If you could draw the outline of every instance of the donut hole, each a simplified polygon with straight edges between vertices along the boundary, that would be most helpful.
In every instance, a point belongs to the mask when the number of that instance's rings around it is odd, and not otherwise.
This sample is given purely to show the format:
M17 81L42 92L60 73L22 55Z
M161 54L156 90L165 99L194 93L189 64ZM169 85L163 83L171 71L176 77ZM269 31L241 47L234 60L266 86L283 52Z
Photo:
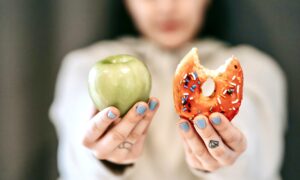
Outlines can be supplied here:
M202 85L201 87L202 93L202 95L208 97L212 95L214 93L215 89L215 83L213 79L212 78L208 78Z

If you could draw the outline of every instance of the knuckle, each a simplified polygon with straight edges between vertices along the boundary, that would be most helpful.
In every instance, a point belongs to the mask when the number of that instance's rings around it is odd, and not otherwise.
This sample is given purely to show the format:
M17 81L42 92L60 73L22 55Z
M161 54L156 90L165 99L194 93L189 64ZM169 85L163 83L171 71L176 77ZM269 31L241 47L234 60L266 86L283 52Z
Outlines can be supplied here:
M208 131L206 131L203 135L203 137L207 139L211 139L211 137L215 134L214 131L210 130Z
M229 131L230 130L229 127L231 127L227 124L226 124L222 127L220 127L219 131L218 129L219 133L224 133Z
M229 134L226 142L229 144L235 143L236 142L240 142L241 138L240 136L235 136L237 135L230 133L232 134Z
M142 135L138 133L133 131L129 136L129 138L135 140L137 139Z
M185 146L185 151L189 156L190 154L190 156L194 154L192 150L190 149L192 148L186 147Z
M114 141L120 141L121 142L125 140L126 138L127 137L118 131L114 130L112 130L111 134L113 142Z
M206 151L204 148L196 148L194 152L195 155L199 157L203 157L205 155Z
M141 118L142 120L142 117L136 116L131 116L128 120L129 123L135 125Z
M97 124L101 124L99 123L103 120L101 119L100 118L100 122L95 121L92 123L92 127L91 128L92 132L95 132L100 131L100 127L102 127Z
M150 124L153 118L153 114L146 114L142 119L141 121L143 121L148 124Z
M214 153L216 153L214 154L218 157L220 157L224 156L225 152L225 149L221 147L219 148L217 148Z

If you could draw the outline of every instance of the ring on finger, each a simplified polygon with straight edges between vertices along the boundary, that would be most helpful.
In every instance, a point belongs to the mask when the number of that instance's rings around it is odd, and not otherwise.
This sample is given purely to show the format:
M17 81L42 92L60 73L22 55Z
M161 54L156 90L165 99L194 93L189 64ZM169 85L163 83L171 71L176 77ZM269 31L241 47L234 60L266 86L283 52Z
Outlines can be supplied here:
M122 142L122 143L118 145L118 149L127 149L129 151L132 149L133 143L132 143L128 141L126 141Z

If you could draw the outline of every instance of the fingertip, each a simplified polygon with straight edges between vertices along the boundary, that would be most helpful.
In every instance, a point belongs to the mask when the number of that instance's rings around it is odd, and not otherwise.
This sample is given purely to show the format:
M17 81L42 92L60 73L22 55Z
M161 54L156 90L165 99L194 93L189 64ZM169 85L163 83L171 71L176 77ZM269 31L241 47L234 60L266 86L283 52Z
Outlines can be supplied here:
M137 102L133 108L134 108L136 113L141 116L145 115L146 112L149 108L147 103L142 101L138 102Z
M105 109L106 118L107 117L112 120L114 120L118 118L119 118L120 114L120 112L118 108L111 106Z
M200 114L196 116L193 120L194 126L195 124L197 128L202 129L206 128L208 124L208 118L204 115Z
M180 119L177 123L177 125L181 131L186 132L188 132L190 128L190 124L188 120L182 119Z
M209 118L213 125L219 125L223 122L226 122L227 118L221 113L217 112L212 113L209 117Z
M152 97L150 98L149 99L148 104L149 108L151 111L155 111L159 106L160 102L158 98Z

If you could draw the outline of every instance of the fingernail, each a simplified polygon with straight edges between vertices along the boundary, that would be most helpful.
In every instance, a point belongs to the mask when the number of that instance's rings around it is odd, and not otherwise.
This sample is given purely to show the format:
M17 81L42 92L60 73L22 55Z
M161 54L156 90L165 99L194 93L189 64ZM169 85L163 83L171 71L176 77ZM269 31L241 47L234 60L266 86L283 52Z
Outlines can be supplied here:
M147 109L146 108L146 107L142 105L138 105L136 109L136 111L139 115L143 115Z
M204 129L206 127L206 123L205 119L198 119L196 122L196 124L199 128Z
M184 132L188 132L189 130L189 126L187 122L182 122L181 124L180 122L180 127Z
M156 107L157 105L157 102L152 100L151 100L149 104L149 107L152 112Z
M116 116L110 109L107 114L107 117L111 119L114 119Z
M221 118L218 116L216 116L212 118L212 120L213 124L218 125L221 123Z

